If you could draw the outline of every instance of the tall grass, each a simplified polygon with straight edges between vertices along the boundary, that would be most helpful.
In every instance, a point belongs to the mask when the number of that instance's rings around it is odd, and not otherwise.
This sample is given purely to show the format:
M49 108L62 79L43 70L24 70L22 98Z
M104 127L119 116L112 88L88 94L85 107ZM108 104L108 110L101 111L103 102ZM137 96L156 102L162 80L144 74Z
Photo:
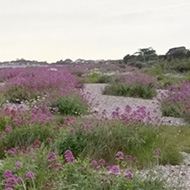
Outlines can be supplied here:
M158 148L162 151L159 160L159 164L178 164L182 161L182 157L177 148L173 146L173 143L177 142L177 139L169 141L166 141L165 136L166 131L162 128L158 128L150 126L143 126L139 123L128 124L124 124L120 122L113 123L101 124L97 127L91 130L87 130L81 127L75 126L73 134L69 131L67 132L61 133L57 140L56 145L62 155L66 149L70 149L76 157L81 157L83 158L88 157L96 159L104 158L107 162L111 163L115 163L114 155L119 151L121 151L128 155L131 155L138 158L139 167L147 167L155 163L154 154L154 150Z
M106 86L103 92L103 94L109 95L122 96L138 98L149 99L151 99L156 96L157 93L155 87L151 86L153 85L149 85L135 84L131 85L120 83L113 83L107 86Z

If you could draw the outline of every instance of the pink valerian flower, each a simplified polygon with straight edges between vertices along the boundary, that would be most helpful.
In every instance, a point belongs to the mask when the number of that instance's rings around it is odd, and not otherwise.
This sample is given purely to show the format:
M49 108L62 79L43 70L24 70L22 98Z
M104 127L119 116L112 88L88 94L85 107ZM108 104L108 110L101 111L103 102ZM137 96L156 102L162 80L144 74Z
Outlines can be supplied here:
M12 148L8 150L7 153L10 154L14 154L15 152L15 148Z
M35 140L34 145L40 145L40 141L39 140Z
M35 140L33 148L34 147L35 148L39 148L40 146L40 141L39 140Z
M55 163L54 165L54 169L55 168L61 169L62 168L62 164L60 163Z
M26 179L34 179L34 177L35 177L33 172L31 171L30 171L26 173Z
M113 165L115 166L111 166L111 168L109 170L108 174L111 175L120 175L121 174L120 169L118 165Z
M102 166L104 166L106 163L104 159L101 159L97 162Z
M119 151L120 152L117 152L116 156L116 160L123 160L124 159L124 155L123 152Z
M93 160L91 163L92 166L95 167L98 165L96 160Z
M161 152L161 150L160 149L156 149L154 152L155 155L159 155Z
M136 159L138 158L134 157L133 156L132 161L136 162L138 160Z
M73 116L66 118L64 122L65 125L74 125L75 123L75 117Z
M126 158L128 160L132 160L132 156L131 155L127 155Z
M17 180L17 182L22 182L24 180L20 177L18 177Z
M124 175L125 178L132 179L133 178L133 174L131 172L127 171L126 171Z
M51 151L48 155L48 162L55 162L57 158L56 159L56 154L52 152Z
M26 153L26 150L24 146L21 147L21 152L24 153Z
M3 147L3 150L6 151L7 149L7 147Z
M56 106L54 110L56 111L54 112L56 112L60 111L59 110L58 106L57 108Z
M105 168L109 171L110 171L112 166L108 166Z
M72 161L72 163L76 163L77 162L74 157L71 151L70 150L66 150L68 151L65 151L65 160L67 165L69 165Z
M4 177L6 180L5 184L4 184L7 188L5 189L10 189L14 188L15 185L22 181L22 178L17 176L16 174L13 175L11 170L6 170L4 173Z
M10 170L6 170L4 173L4 178L7 178L12 176L12 171Z
M52 141L52 138L48 137L50 138L47 138L47 141L50 142Z
M20 167L22 167L22 163L18 161L19 162L16 162L15 166Z
M8 134L12 132L12 128L11 125L6 125L6 129L5 130Z
M14 176L10 177L6 179L6 183L5 186L9 187L13 187L18 183L17 178L17 176Z

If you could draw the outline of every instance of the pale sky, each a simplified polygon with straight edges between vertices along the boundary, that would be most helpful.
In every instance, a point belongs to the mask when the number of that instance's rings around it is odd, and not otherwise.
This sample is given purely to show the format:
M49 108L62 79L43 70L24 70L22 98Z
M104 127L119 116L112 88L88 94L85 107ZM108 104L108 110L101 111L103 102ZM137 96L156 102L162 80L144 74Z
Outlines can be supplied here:
M169 48L180 46L186 46L189 50L190 46L190 0L0 0L0 61L7 61L14 60L18 58L33 60L53 62L62 59L68 58L75 60L79 58L88 59L122 59L127 53L131 54L135 52L140 48L152 47L160 54L165 54Z

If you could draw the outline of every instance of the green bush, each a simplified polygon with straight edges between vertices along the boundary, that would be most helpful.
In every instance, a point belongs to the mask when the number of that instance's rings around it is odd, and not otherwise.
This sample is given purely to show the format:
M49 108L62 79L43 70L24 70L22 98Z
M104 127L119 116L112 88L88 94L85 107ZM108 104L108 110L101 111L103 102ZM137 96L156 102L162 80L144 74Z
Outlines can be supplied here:
M184 78L181 78L173 76L166 75L164 72L164 70L161 66L160 64L158 65L155 66L155 67L144 70L142 71L145 73L151 76L157 76L158 81L159 85L160 88L164 88L171 85L180 85L182 83L183 79Z
M156 89L152 85L148 85L136 84L131 85L120 83L113 83L107 86L106 86L103 92L103 94L109 95L122 96L138 98L151 99L156 96Z
M79 189L80 190L84 189L85 190L138 190L166 190L165 185L160 179L155 179L151 176L145 179L138 178L134 172L133 178L129 179L124 177L124 169L120 175L107 175L107 171L104 167L99 170L94 170L91 165L89 158L82 161L78 158L77 163L68 165L64 164L64 159L57 156L57 163L61 164L59 168L49 167L47 166L53 166L55 162L53 163L48 162L48 155L51 150L48 149L42 145L39 149L27 154L22 155L22 157L19 155L13 155L7 158L4 162L2 167L0 167L0 179L2 182L0 185L0 189L4 189L4 183L5 179L3 175L6 170L11 170L12 174L16 174L18 177L22 177L23 181L14 186L14 190L29 189L41 190L44 189L75 190ZM26 173L30 171L34 173L34 179L26 179ZM23 167L15 167L16 162L20 161Z
M168 71L171 72L175 72L182 73L190 71L190 58L185 58L183 59L176 59L161 61L160 64L164 65L164 69L167 73Z
M9 135L8 134L4 140L4 146L8 147L6 148L19 147L23 146L27 147L34 143L35 140L39 140L41 142L47 142L48 137L49 138L53 138L54 134L55 134L51 127L49 126L29 126L27 127L15 128Z
M5 95L0 92L0 107L2 107L2 106L6 101L6 97L4 96Z
M89 83L109 83L111 80L111 76L97 73L96 72L92 72L94 73L89 74L86 79L86 82Z
M94 72L92 73L90 73L87 77L87 82L90 83L96 83L98 81L99 75L98 73Z
M126 125L119 122L120 123L104 124L97 127L93 130L87 131L84 130L79 127L75 126L74 133L68 132L61 133L57 139L55 144L58 149L60 154L63 154L68 149L72 151L75 156L83 159L87 157L95 159L103 158L109 163L115 163L115 156L118 151L121 151L128 155L133 155L131 156L137 157L138 161L139 167L148 167L151 163L155 164L156 161L154 157L154 149L160 148L162 152L159 159L159 163L164 164L167 162L173 164L177 162L180 163L182 159L178 149L175 149L173 145L169 141L165 145L165 140L160 133L160 130L155 127L153 129L151 126L143 127L142 124L135 123ZM171 148L172 154L169 153Z
M36 95L36 93L32 91L28 91L25 87L21 86L10 86L12 87L8 87L5 92L4 95L9 102L16 103L21 103L19 102L32 99L36 99L38 95L37 93Z
M176 117L181 117L181 111L179 106L180 105L176 103L172 103L165 101L163 103L162 101L161 107L161 111L163 116Z
M81 97L78 96L73 94L73 95L66 96L58 98L54 104L52 104L52 106L53 108L58 107L59 109L60 114L67 115L74 115L78 116L80 115L84 115L88 113L88 108L87 104L83 101Z
M11 118L8 117L3 115L0 115L0 131L4 131L6 127L6 125L11 124L13 123Z
M97 83L107 83L111 82L111 76L106 75L103 75L99 76L99 77L97 81Z

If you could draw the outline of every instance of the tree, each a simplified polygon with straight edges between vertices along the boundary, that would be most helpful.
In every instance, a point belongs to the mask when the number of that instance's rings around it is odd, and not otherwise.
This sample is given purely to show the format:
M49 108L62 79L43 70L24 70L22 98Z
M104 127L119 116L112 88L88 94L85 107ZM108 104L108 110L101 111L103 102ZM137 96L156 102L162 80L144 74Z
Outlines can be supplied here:
M142 63L146 63L155 62L153 61L157 60L158 57L155 50L151 47L147 48L138 49L140 50L134 54L138 55L137 56L137 58L138 60L144 62Z

